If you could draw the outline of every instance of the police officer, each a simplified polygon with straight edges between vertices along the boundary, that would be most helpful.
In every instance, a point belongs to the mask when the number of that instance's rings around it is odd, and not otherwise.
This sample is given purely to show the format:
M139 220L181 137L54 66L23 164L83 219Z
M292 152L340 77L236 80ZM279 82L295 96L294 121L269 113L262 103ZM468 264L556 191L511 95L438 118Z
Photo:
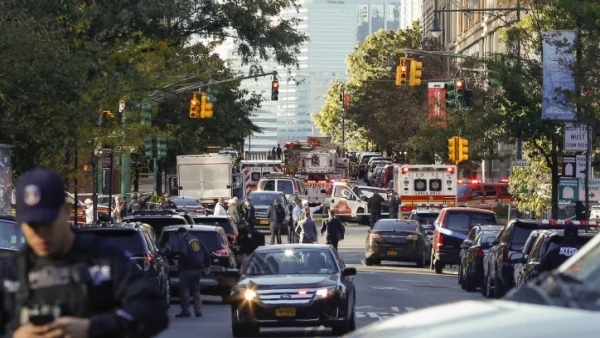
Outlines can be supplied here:
M385 202L384 198L379 194L378 193L374 193L368 200L368 206L367 206L370 212L370 227L372 230L375 224L381 217L381 210L383 202Z
M326 238L327 244L332 245L337 252L339 241L344 239L345 232L345 228L340 218L335 215L335 211L331 208L329 211L329 219L323 222L321 229L322 236L326 231Z
M0 266L0 334L16 337L151 337L167 328L168 320L166 303L157 286L148 279L121 250L94 236L73 232L68 221L71 210L65 202L63 180L57 173L48 169L35 169L24 174L16 186L16 215L27 244L14 255L7 258Z
M166 193L168 194L164 194L164 200L161 204L160 207L163 209L177 209L177 205L171 200L171 198L170 194Z
M400 217L400 210L401 202L396 192L393 192L389 202L389 218L394 219L399 219Z
M210 274L210 253L204 244L197 238L188 233L186 228L182 227L177 230L179 238L175 250L179 255L180 285L180 297L181 313L175 316L179 318L192 316L189 311L190 305L190 295L193 299L193 306L196 317L202 317L201 307L200 290L200 278L202 274L206 275Z
M548 251L540 262L539 268L539 272L551 271L557 268L569 258L576 253L581 246L581 241L578 240L578 227L574 225L567 225L564 229L564 236L560 245Z

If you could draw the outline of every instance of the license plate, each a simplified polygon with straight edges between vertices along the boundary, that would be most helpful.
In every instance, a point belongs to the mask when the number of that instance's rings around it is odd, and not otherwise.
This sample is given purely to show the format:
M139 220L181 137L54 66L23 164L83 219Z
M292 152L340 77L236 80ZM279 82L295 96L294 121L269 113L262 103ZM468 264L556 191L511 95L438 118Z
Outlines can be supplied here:
M387 251L387 255L390 256L394 256L398 255L397 251L391 250L389 251Z
M260 224L269 225L269 221L267 220L260 220Z
M276 309L275 313L277 317L292 317L296 316L296 309L294 308L280 308Z

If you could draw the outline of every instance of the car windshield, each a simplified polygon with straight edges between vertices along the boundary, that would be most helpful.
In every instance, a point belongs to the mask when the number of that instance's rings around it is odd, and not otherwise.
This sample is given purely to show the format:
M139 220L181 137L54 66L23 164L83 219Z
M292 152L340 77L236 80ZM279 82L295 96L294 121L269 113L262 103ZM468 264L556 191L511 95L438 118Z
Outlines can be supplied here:
M480 242L483 243L490 243L494 242L499 232L500 231L484 231L481 236Z
M127 218L128 221L135 221L147 224L151 226L156 234L160 234L163 228L170 225L180 225L187 224L186 219L177 217L153 218L146 217L138 218L133 217L131 218Z
M196 224L205 225L214 225L222 227L224 231L228 234L232 234L235 232L233 227L229 218L206 217L196 217L198 218L194 218L194 220Z
M0 248L13 249L18 249L25 243L25 239L21 231L20 226L15 222L8 220L0 220Z
M277 187L277 191L283 192L284 194L289 195L294 193L293 188L293 182L289 180L278 180Z
M285 206L285 201L283 195L270 194L258 193L251 193L249 197L250 200L254 206L269 206L273 204L274 199L279 199L281 204Z
M337 264L330 250L325 248L303 248L283 249L272 249L255 252L245 264L242 269L248 276L271 275L278 275L283 274L288 275L311 274L331 274L339 272Z
M457 196L460 197L466 197L468 193L469 189L469 186L464 184L459 184L457 188Z
M177 207L192 207L199 206L197 199L190 197L176 197L170 199L175 203Z
M132 255L136 256L141 255L146 253L147 249L143 238L141 232L136 231L132 230L122 230L106 230L90 231L96 236L101 237L107 241L111 245L121 249Z
M188 228L188 233L195 237L203 243L208 250L213 251L222 248L221 241L218 231L209 231L189 230ZM159 247L162 248L168 243L175 248L179 245L179 238L176 231L169 230L163 233L160 238L159 243Z
M450 230L454 231L458 231L466 233L475 225L488 224L497 224L495 214L491 213L475 212L451 212L453 213L448 213L446 221L446 227Z
M422 225L426 225L433 224L438 217L439 213L420 213L416 215L415 220L419 222Z
M411 222L394 220L389 219L385 220L379 220L374 226L373 230L376 231L416 231L416 225Z

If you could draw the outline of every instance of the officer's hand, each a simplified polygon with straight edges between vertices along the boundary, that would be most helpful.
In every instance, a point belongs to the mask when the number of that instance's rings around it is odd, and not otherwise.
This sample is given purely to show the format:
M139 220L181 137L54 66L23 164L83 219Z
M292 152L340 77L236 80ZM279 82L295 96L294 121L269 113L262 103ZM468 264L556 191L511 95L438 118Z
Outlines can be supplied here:
M16 338L33 338L56 337L64 337L64 333L61 329L60 332L52 332L48 326L37 326L30 324L26 324L21 326L14 332L13 337ZM58 335L51 335L56 334Z
M67 338L87 338L90 324L90 320L85 318L66 317L59 318L49 325L53 329L58 329L64 331Z

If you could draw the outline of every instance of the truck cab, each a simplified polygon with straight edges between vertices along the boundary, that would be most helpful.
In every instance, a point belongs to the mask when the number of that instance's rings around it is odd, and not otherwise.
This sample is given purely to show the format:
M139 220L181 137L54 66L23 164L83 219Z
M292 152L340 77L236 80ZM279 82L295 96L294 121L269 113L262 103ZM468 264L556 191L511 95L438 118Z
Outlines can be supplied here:
M376 193L380 194L387 201L387 190L368 186L350 185L344 182L334 182L330 194L326 200L326 208L332 208L336 214L345 219L350 219L357 220L359 224L368 224L369 220L368 199ZM386 216L390 214L387 209L387 205L383 205L382 216Z

